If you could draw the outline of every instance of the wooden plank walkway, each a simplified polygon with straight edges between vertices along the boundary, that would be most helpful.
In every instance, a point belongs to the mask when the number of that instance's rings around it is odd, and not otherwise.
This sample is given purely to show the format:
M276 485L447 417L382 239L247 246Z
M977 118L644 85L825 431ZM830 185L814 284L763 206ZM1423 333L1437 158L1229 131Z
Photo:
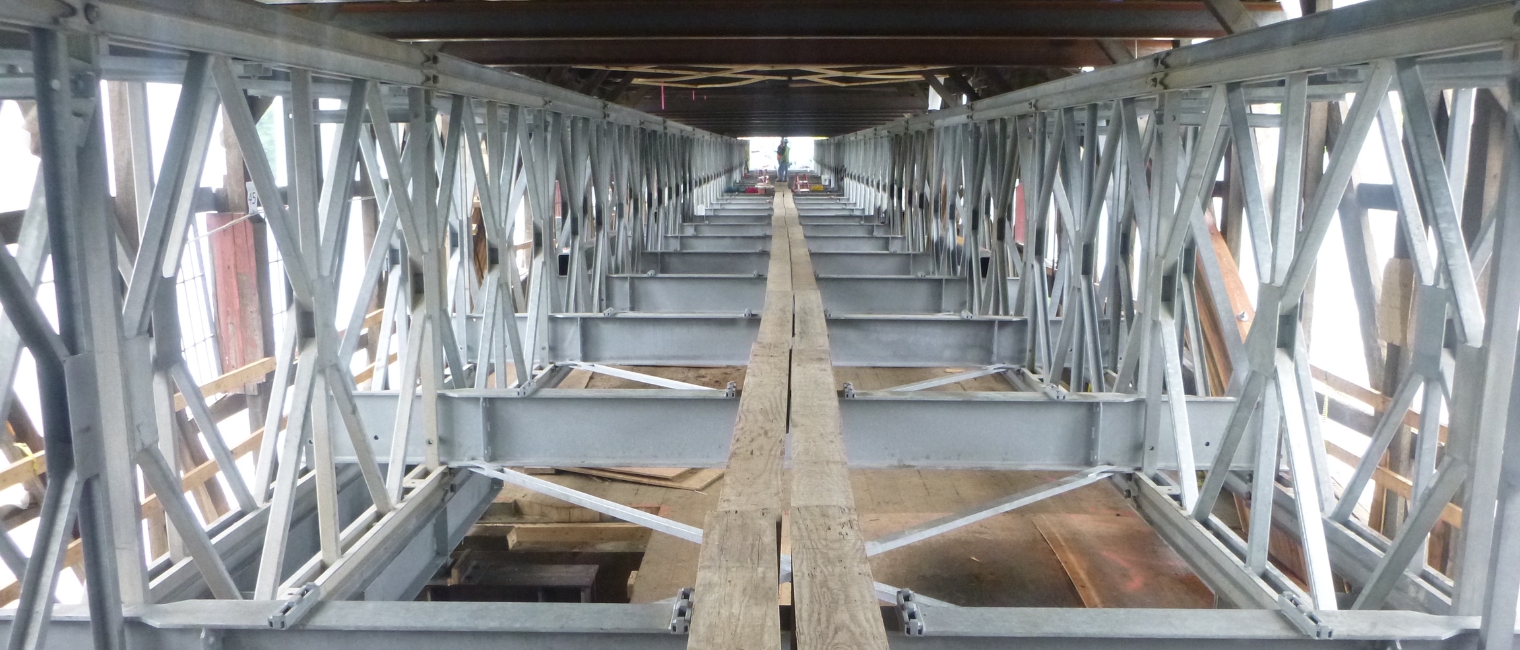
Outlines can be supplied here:
M793 307L789 230L784 212L778 208L773 215L771 257L760 329L746 370L725 479L717 506L706 518L698 563L688 648L706 650L775 650L781 647L779 592L780 523L783 510L783 467L787 422Z
M799 649L886 649L887 641L850 484L824 310L804 236L789 192L778 193L777 211L789 232L794 313L794 334L791 359L792 486L790 522L796 643Z
M823 308L807 247L790 193L782 189L773 203L772 240L764 310L744 382L724 486L716 508L707 518L699 557L689 649L775 649L781 646L778 602L780 518L788 506L783 499L783 465L789 421L793 439L793 461L789 526L796 642L797 648L886 649L887 642L851 491Z

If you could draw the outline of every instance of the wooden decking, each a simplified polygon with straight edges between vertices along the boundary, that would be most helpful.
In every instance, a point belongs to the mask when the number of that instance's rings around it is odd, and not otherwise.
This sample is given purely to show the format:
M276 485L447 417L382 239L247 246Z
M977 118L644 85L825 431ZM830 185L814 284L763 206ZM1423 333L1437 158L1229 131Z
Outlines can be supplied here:
M792 281L787 213L779 208L773 213L771 253L766 296L759 329L745 374L726 475L716 508L706 517L702 547L698 559L693 613L688 648L773 650L780 647L780 614L777 604L780 569L780 524L785 505L783 498L783 465L787 427L793 308Z
M788 192L776 199L766 300L758 336L746 368L697 369L649 368L640 370L717 388L732 378L743 385L726 474L705 493L664 490L672 518L704 526L702 546L657 534L651 538L631 590L634 603L668 599L682 586L696 585L689 648L773 650L782 646L781 604L793 604L798 648L887 648L887 639L873 583L873 568L884 582L916 589L941 600L972 606L1144 606L1112 595L1104 561L1074 539L1090 521L1135 552L1123 559L1136 573L1127 577L1177 592L1169 607L1208 607L1210 596L1187 571L1171 571L1182 564L1112 488L1102 483L875 558L867 558L863 541L1056 478L1059 474L1022 472L847 469L837 392L845 380L866 391L920 381L955 369L841 368L837 376L830 360L827 326L807 247ZM558 477L592 493L638 490L623 498L652 503L656 488L591 483L587 477ZM937 390L1010 390L1002 379L989 376L943 386ZM791 554L791 588L778 588L784 552ZM571 376L568 387L621 380ZM790 469L786 464L788 433L791 437ZM1150 567L1163 567L1176 574L1161 575Z
M780 560L780 517L789 509L796 639L798 648L886 648L887 643L850 486L825 318L808 250L790 193L783 190L775 196L767 293L758 336L745 377L725 482L716 509L707 517L703 543L698 560L695 602L689 648L773 649L779 646L778 584ZM788 422L792 433L791 503L783 503L783 460Z

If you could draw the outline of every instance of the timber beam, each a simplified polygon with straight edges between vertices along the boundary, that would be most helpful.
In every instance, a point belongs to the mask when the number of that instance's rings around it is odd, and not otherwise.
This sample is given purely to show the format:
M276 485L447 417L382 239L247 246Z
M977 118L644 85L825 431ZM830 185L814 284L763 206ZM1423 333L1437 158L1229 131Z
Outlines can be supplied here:
M1018 4L965 0L950 2L893 1L866 5L845 0L766 0L746 6L744 12L698 0L660 0L635 4L597 0L572 0L558 3L502 5L489 2L455 2L445 9L393 3L359 3L340 5L328 20L335 25L403 40L471 40L501 38L741 38L774 37L886 38L912 37L1129 38L1162 39L1219 37L1225 33L1203 2L1165 2L1115 6L1103 3L1073 1ZM1277 3L1253 2L1246 5L1265 22L1283 17Z

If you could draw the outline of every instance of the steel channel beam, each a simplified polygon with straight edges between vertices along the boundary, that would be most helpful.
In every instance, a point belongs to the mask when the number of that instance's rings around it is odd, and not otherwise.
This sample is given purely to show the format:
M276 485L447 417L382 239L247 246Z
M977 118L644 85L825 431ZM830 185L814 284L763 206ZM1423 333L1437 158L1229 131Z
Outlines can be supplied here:
M133 608L126 621L128 637L133 646L178 650L203 650L217 647L244 650L412 650L419 647L444 647L461 650L538 650L542 649L673 650L686 647L687 636L669 633L671 610L669 604L508 603L335 601L323 604L295 628L274 631L265 622L280 604L275 602L190 601ZM1013 644L1020 648L1146 650L1197 650L1237 647L1272 650L1387 647L1394 640L1406 648L1468 648L1477 629L1477 617L1449 617L1397 611L1334 611L1319 614L1336 632L1335 641L1318 640L1303 634L1276 610L1222 610L945 607L919 605L926 625L926 636L890 635L891 647L908 650L1006 648ZM84 610L79 606L59 606L45 649L86 648L90 641ZM11 614L0 614L0 631L8 627Z
M769 252L771 235L670 235L668 236L674 243L674 249L678 251L709 252Z
M1243 609L1275 609L1276 595L1271 586L1250 572L1236 555L1201 524L1183 511L1177 501L1160 489L1147 476L1132 476L1126 484L1136 509L1226 605Z
M654 276L632 275L609 275L607 286L609 309L650 313L758 313L763 309L766 281L764 276L667 274Z
M763 275L768 269L769 254L758 252L693 252L655 251L642 253L639 257L639 270L644 273L673 274L688 274Z
M725 463L738 400L726 397L723 391L688 391L661 389L546 389L524 398L501 390L442 390L439 395L439 458L448 463L482 462L510 466L582 466L595 467L638 466L719 467ZM390 450L397 399L396 393L356 393L360 416L377 450ZM407 457L410 463L424 459L420 408L414 405ZM334 443L339 460L352 460L352 446L342 439Z
M630 312L615 315L593 314L557 314L549 318L549 351L546 358L556 362L581 362L614 365L689 366L744 366L758 330L759 319L741 314L657 314ZM1022 317L973 317L932 314L928 315L842 315L829 317L831 351L835 366L860 367L956 367L1018 364L1023 360L1022 347L1029 323ZM463 318L465 352L474 356L478 339L479 317ZM526 316L518 316L519 328L526 328ZM1051 328L1059 328L1060 319L1052 319Z
M899 237L890 237L869 235L861 236L841 234L820 235L806 237L807 242L810 253L853 252L900 252L904 241Z
M817 280L825 308L831 314L843 316L852 315L935 314L959 313L967 309L966 282L961 278L900 276L820 276ZM1009 291L1016 291L1018 280L1011 278L1007 280Z
M262 546L270 506L265 505L252 513L241 517L212 535L212 543L240 589L251 590L256 576L259 552ZM297 486L287 551L291 557L310 557L319 551L316 511L315 476L308 474ZM150 595L155 603L210 597L210 592L195 565L187 558L154 572L150 585ZM347 526L369 505L368 495L360 481L358 467L347 465L338 470L340 525ZM292 562L287 572L294 572L299 566L299 562Z
M765 277L726 275L689 275L667 274L654 276L636 275L616 275L608 277L608 307L616 310L650 313L759 313L764 305ZM959 313L967 308L965 282L957 278L901 276L827 276L816 279L827 311L839 315L864 314L891 315ZM1008 279L1009 291L1016 291L1017 279Z
M1363 585L1375 569L1388 545L1386 541L1381 545L1375 544L1344 524L1326 519L1325 531L1333 566L1337 574L1354 585ZM1450 584L1440 585L1436 582L1415 578L1407 573L1389 595L1389 604L1397 608L1440 614L1448 613L1451 607ZM1273 519L1281 524L1281 528L1296 538L1299 534L1298 517L1291 493L1277 487L1274 491ZM1244 481L1236 480L1234 476L1226 485L1233 491L1248 494L1249 488Z
M856 236L877 235L879 236L888 234L880 231L885 227L871 224L858 224L812 223L803 225L804 236L810 239L814 237L837 235L851 235Z
M933 274L934 272L930 255L919 253L868 252L818 252L810 254L815 272L820 276L865 276Z
M493 499L500 483L463 471L451 479L425 507L419 509L418 517L375 553L351 560L357 565L346 569L350 585L342 598L372 600L406 600L413 599ZM212 540L240 588L251 589L257 569L257 557L267 519L267 506L230 524ZM309 558L318 552L315 492L312 476L308 475L298 488L288 551L290 558ZM204 582L190 561L182 559L152 579L152 596L157 603L209 597ZM340 524L346 527L370 505L358 471L351 463L339 467ZM290 562L285 572L290 575L300 568L301 562ZM436 525L446 533L441 537L430 533Z
M700 223L687 223L682 226L682 235L717 236L770 236L770 227L765 224L722 224Z
M333 601L323 603L294 628L274 630L266 622L283 603L279 601L219 601L199 600L134 608L127 617L127 633L130 647L169 650L205 650L210 647L243 650L409 650L425 647L447 647L453 650L552 650L576 648L616 650L675 650L686 647L686 636L669 633L671 606L656 604L509 603ZM44 648L61 650L90 647L90 633L84 609L78 606L59 606ZM0 614L0 630L8 630L12 613Z
M1028 335L1028 319L1012 317L919 316L915 317L857 315L830 317L828 321L831 354L835 366L914 367L955 367L1021 364L1025 358L1025 340ZM1052 320L1052 328L1058 327L1059 320Z
M721 392L653 389L549 389L524 397L502 390L453 390L440 392L440 459L451 464L477 463L511 466L591 466L722 467L726 459L738 401ZM859 467L893 467L1078 470L1103 464L1131 470L1141 463L1143 399L1114 394L1051 400L1039 393L916 392L912 393L863 392L840 401L850 464ZM1189 398L1188 409L1196 457L1209 462L1234 403L1232 398ZM357 393L360 414L377 450L389 449L396 393ZM413 434L407 451L408 462L421 462L425 453L423 439ZM334 443L339 460L353 460L352 448L342 439ZM421 431L420 408L413 407L413 431ZM937 431L932 445L925 442L922 431ZM1161 457L1170 458L1169 441L1162 441ZM1240 469L1248 468L1251 455L1241 454Z
M736 314L652 314L631 312L615 315L591 314L557 314L549 318L549 359L558 362L582 362L615 365L694 366L745 366L758 330L759 318ZM1020 317L965 317L950 315L842 315L829 317L831 352L835 366L914 367L957 367L1020 364L1024 358L1023 348L1029 321ZM479 318L463 318L467 352L473 355L478 339ZM518 317L519 328L526 328L526 316ZM1051 319L1051 328L1059 328L1060 319Z
M658 251L644 253L640 259L640 272L666 274L764 274L768 268L769 254L758 252L732 252ZM820 276L854 276L916 275L933 272L932 261L926 254L885 252L819 252L811 255L815 270Z
M709 210L683 222L683 224L728 225L741 225L762 226L768 228L771 221L770 213L744 209L714 210Z
M848 459L853 467L903 467L1026 470L1079 470L1104 464L1129 470L1140 466L1143 454L1143 398L1113 394L1083 394L1056 401L1036 393L956 392L925 391L908 395L883 392L861 392L840 401ZM1235 400L1228 398L1189 398L1187 403L1195 457L1211 461ZM1174 458L1170 440L1160 440L1160 458ZM924 438L925 431L935 432L932 438ZM1240 463L1251 457L1239 454Z
M358 553L365 541L356 542L354 557L346 557L341 561L355 564L347 573L350 577L342 584L324 585L324 596L336 600L405 601L415 599L495 498L502 485L500 481L469 471L454 471L452 476L442 477L442 484L426 503L419 503L416 517L402 522L391 533L395 540L377 540L370 553ZM376 527L376 531L385 531L383 519ZM399 509L388 516L399 516L407 514Z
M617 365L719 366L744 365L749 357L749 350L758 334L759 317L686 315L656 316L629 314L613 316L571 314L550 317L549 358L558 361L577 361ZM518 320L525 330L526 316ZM478 337L472 332L469 341L476 341ZM479 321L472 318L469 323L475 326Z
M1276 609L1230 610L1031 608L947 608L919 606L927 629L924 637L893 637L892 648L927 649L1037 648L1042 649L1114 648L1149 650L1241 648L1281 650L1336 647L1349 648L1389 648L1396 639L1402 648L1458 648L1470 643L1477 626L1476 617L1449 617L1397 611L1332 611L1318 613L1334 631L1334 640L1319 640L1304 634Z
M804 225L834 225L875 223L874 219L867 219L863 210L850 210L833 209L829 210L810 211L805 214L799 213L799 222Z

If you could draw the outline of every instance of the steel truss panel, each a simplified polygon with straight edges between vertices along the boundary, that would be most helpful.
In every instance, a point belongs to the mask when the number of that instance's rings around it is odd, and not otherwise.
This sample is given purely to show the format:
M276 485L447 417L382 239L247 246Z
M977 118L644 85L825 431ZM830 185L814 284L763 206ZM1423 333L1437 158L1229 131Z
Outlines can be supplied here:
M429 55L416 47L387 39L334 28L319 22L256 6L223 2L152 0L141 2L94 2L88 26L95 33L157 46L223 53L229 56L406 85L428 84L440 91L472 95L522 106L547 107L552 103L557 110L600 119L606 118L676 132L697 133L690 127L541 82L481 66L447 55ZM7 13L7 21L52 28L67 19L84 18L76 8L46 0L18 0Z

